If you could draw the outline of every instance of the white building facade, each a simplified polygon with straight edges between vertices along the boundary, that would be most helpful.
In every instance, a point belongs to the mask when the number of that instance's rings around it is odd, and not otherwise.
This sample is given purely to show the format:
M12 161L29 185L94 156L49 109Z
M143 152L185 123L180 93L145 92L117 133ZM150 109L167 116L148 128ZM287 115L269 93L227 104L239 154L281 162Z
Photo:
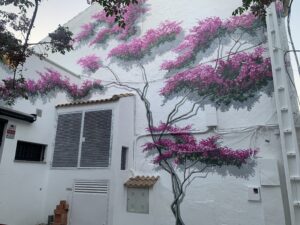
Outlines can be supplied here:
M175 39L152 48L150 53L136 62L132 61L118 61L107 57L110 51L125 40L119 40L117 35L108 35L104 43L96 45L88 45L92 38L88 37L81 43L77 43L74 51L65 55L50 55L48 60L41 61L35 56L30 57L24 67L24 77L36 80L40 79L38 72L43 72L49 69L69 78L72 83L80 84L85 80L100 79L103 85L107 87L104 91L92 93L88 98L74 102L63 92L54 92L44 98L17 99L13 107L3 106L0 110L0 129L2 136L0 155L0 224L15 225L33 225L46 223L59 201L66 200L70 206L68 220L70 225L125 225L129 224L156 225L174 224L174 218L170 209L172 198L172 188L169 175L153 164L153 157L143 152L143 146L150 138L147 128L146 112L139 96L130 89L111 84L115 81L111 69L117 74L123 84L136 88L143 88L143 68L149 80L149 89L146 97L150 102L155 125L165 120L175 105L183 97L179 95L165 102L159 92L165 86L164 80L173 74L161 69L160 65L166 60L176 58L176 53L172 51L198 22L210 17L218 16L224 21L231 16L232 11L239 6L239 2L231 0L226 2L197 0L186 1L176 0L170 2L149 0L144 4L147 9L135 22L136 32L124 42L130 42L133 38L145 35L149 29L156 29L164 20L179 22L183 30ZM221 109L207 103L197 111L196 115L177 124L181 126L192 124L192 133L199 139L206 138L212 135L221 135L223 145L236 149L260 149L255 162L240 169L228 168L233 171L229 175L226 168L215 173L208 173L207 177L195 179L188 188L182 204L182 217L187 225L297 225L299 210L296 203L291 214L291 194L295 194L287 181L291 175L286 167L290 164L282 150L282 126L283 122L278 114L278 100L274 91L269 95L258 89L257 95L245 103ZM268 48L264 57L274 57L267 39L273 33L265 28L256 30L255 36L246 34L242 37L239 31L223 41L224 49L217 48L219 39L214 40L208 48L197 54L194 64L184 67L189 69L196 64L214 62L222 51L225 58L238 37L244 40L239 48L245 52L251 52L253 46L264 41L263 47ZM83 31L81 26L89 23L91 19L100 9L94 4L66 24L75 35ZM102 66L91 74L86 74L77 63L80 58L93 54L100 56ZM183 113L191 108L195 100L189 99L178 113ZM124 185L131 177L144 184L140 186L133 183ZM109 27L105 24L95 28L94 35L102 29ZM9 71L3 66L0 73L10 76ZM291 107L287 109L297 115L297 107ZM272 60L273 73L275 64L280 64Z

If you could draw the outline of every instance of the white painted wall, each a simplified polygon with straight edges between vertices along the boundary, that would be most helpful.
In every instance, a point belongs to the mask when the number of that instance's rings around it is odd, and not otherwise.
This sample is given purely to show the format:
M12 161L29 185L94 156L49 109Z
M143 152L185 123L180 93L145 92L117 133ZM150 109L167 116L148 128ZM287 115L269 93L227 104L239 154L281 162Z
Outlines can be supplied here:
M122 98L117 102L100 104L98 105L59 108L57 113L65 113L86 110L101 110L112 109L113 113L112 122L112 133L111 156L110 166L108 168L98 169L87 169L83 168L79 169L67 169L48 168L47 199L45 206L45 215L51 215L56 204L62 199L66 199L71 205L72 197L72 192L66 188L72 189L75 179L80 180L109 180L109 187L110 191L109 196L109 220L111 225L114 219L113 215L117 212L116 202L118 199L118 194L120 187L123 188L123 182L128 176L123 176L129 173L125 171L120 171L121 155L121 150L122 146L127 146L129 149L128 157L133 154L132 144L133 140L134 110L134 97L128 97ZM132 164L132 158L129 157L129 164ZM124 179L119 179L120 177L124 177Z
M6 223L10 225L29 225L46 222L48 214L53 214L53 210L60 200L65 199L71 204L72 192L69 188L73 186L74 179L110 179L109 210L109 225L141 224L146 225L170 225L174 223L169 206L172 199L170 181L168 175L164 172L155 170L150 158L146 158L140 147L148 140L145 129L146 125L145 111L141 102L137 97L121 98L118 102L88 106L80 106L55 109L55 105L69 101L64 94L58 94L55 98L48 101L38 100L33 103L23 100L17 102L13 108L29 113L34 113L36 108L43 109L43 116L34 123L30 124L10 119L10 123L17 124L17 133L14 140L5 139L3 156L0 165L0 223ZM259 165L255 166L252 176L245 178L225 175L211 174L205 179L196 181L188 190L182 207L183 217L188 225L196 225L200 224L211 225L285 225L284 211L285 191L279 139L276 128L277 124L274 99L263 95L250 111L243 109L238 110L232 109L226 112L216 111L218 125L215 130L209 130L206 125L206 112L202 110L188 122L194 125L194 131L198 138L204 138L212 134L221 134L225 145L235 148L243 148L256 147L260 149L259 158L268 159L276 166L278 162L278 171L274 170L273 175L278 176L279 184L266 188L261 182L263 171ZM57 112L70 112L84 109L113 109L113 131L111 166L107 169L57 169L51 168L51 163L55 137ZM165 1L149 0L150 11L139 24L142 33L146 32L149 28L153 28L166 19L181 21L186 32L199 20L212 16L229 17L234 9L239 5L240 1L228 0L222 3L218 0L190 0L188 5L184 0ZM150 192L150 214L126 213L126 188L122 185L131 175L159 175L160 179ZM46 159L44 164L20 163L13 162L17 140L24 140L48 144ZM76 63L79 58L90 53L96 53L103 57L105 64L109 63L105 56L111 47L116 46L117 42L111 39L106 49L88 49L84 47L69 53L65 56L51 55L50 59L72 71L78 75L82 71ZM175 99L162 106L163 99L156 94L163 85L162 80L151 83L148 96L150 101L156 123L166 118L167 114L179 99ZM78 78L46 62L41 62L33 56L26 66L25 75L37 77L35 71L41 71L46 67L52 67L67 75L75 82L81 82ZM164 72L160 70L158 65L165 59L174 57L174 53L169 52L158 57L153 61L144 65L150 80L162 79ZM140 70L136 68L127 71L116 65L110 65L118 73L123 81L141 81ZM79 31L79 26L88 21L91 14L96 11L96 7L92 7L67 24L75 33ZM121 146L129 146L129 169L125 171L120 171ZM261 191L261 201L249 201L248 192L250 187L259 187ZM121 89L111 88L103 95L92 95L93 99L105 98L117 93L128 92ZM95 78L107 81L113 79L106 70L101 69L95 74ZM241 176L243 171L236 171L236 175ZM275 212L270 223L270 212ZM190 107L192 103L187 103L186 110ZM275 205L272 199L276 199Z
M56 98L51 100L47 99L38 99L34 102L18 100L13 108L29 114L36 113L36 109L42 109L42 117L38 117L36 122L32 124L18 120L7 118L10 124L16 125L16 135L13 140L4 138L3 146L3 153L0 165L0 223L16 225L19 224L36 224L45 221L42 209L45 202L47 178L47 174L49 170L49 163L51 159L52 151L53 138L55 134L55 128L54 124L56 112L55 105L66 101L66 95L58 93ZM17 140L39 143L47 145L46 154L44 163L36 163L14 162ZM38 58L33 56L26 63L24 69L25 77L33 79L38 79L37 71L42 71L46 68L53 68L69 77L72 82L79 82L78 78L73 76L51 64L46 62L41 62ZM1 66L1 76L9 75Z

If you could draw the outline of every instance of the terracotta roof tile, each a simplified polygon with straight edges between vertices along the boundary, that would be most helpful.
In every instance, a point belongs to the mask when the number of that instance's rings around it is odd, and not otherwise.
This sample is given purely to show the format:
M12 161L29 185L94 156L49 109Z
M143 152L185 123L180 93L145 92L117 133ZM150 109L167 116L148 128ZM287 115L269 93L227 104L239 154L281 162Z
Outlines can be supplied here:
M69 103L62 104L56 105L56 108L63 107L77 106L82 105L89 105L94 104L105 103L117 101L121 98L126 97L134 96L134 94L130 93L127 93L123 94L114 95L110 98L104 99L91 100L83 101L77 101Z
M159 176L136 176L128 179L124 184L124 186L131 188L149 188L153 187L155 183L156 183L159 178Z

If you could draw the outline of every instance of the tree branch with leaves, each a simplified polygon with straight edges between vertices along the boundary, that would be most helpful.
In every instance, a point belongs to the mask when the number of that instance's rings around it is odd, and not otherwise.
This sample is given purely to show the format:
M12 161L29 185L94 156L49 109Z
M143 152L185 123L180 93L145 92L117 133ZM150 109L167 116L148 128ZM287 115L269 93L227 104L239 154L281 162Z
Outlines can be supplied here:
M50 39L48 42L30 43L30 39L31 33L34 28L34 26L41 2L41 0L14 0L16 1L1 0L0 5L3 9L0 10L0 60L10 67L13 71L14 75L14 82L16 83L25 81L22 78L22 68L27 58L32 55L35 54L41 57L45 57L45 55L35 51L34 46L37 45L43 45L47 50L51 49L52 52L58 52L63 54L67 51L71 51L73 49L72 40L72 32L67 28L60 26L54 32L49 34ZM13 7L14 11L6 11L7 7ZM33 9L32 15L29 18L28 16ZM21 79L16 78L16 75L20 75Z

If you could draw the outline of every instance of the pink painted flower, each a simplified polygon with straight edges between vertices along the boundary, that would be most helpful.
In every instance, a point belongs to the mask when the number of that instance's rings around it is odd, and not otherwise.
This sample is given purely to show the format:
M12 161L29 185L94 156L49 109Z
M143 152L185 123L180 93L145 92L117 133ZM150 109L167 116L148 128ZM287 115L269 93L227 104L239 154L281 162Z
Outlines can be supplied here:
M149 53L150 49L159 45L165 42L175 38L177 34L181 33L181 28L177 22L171 22L167 21L159 25L158 29L151 29L147 31L145 35L140 38L136 38L128 43L124 43L112 49L107 57L117 57L123 59L137 59L144 56L147 53Z
M103 10L99 12L98 12L92 16L92 20L93 19L99 23L103 22L104 23L108 24L109 25L113 25L115 22L115 16L106 16L106 12Z
M204 51L208 48L210 43L218 37L233 32L238 29L248 29L253 28L255 24L262 25L262 23L259 23L257 18L251 13L238 16L234 16L227 20L223 21L218 17L207 18L207 19L198 22L198 24L191 29L189 33L184 39L182 43L176 48L173 50L179 55L173 60L168 60L162 63L161 69L166 70L178 69L188 65L194 61L197 55L200 51Z
M137 29L135 25L140 16L144 14L149 10L145 4L147 0L138 0L138 4L130 4L130 5L126 7L124 16L125 28L121 28L117 25L115 25L114 29L118 34L117 38L120 40L125 40L130 36L135 34Z
M96 44L103 43L106 38L111 34L111 29L109 28L105 28L101 30L97 33L97 34L95 38L89 43L89 46L95 45Z
M0 98L5 101L13 100L17 98L32 97L41 97L46 96L54 91L58 91L65 92L74 100L81 99L86 97L93 91L102 91L104 88L100 81L86 81L80 86L70 83L69 79L63 76L56 71L47 68L47 71L43 73L39 73L41 79L35 80L26 80L22 82L15 83L15 88L12 84L12 79L8 79L1 83L0 84Z
M87 23L89 24L85 24L81 26L81 30L80 33L77 34L75 38L75 42L80 42L87 39L88 38L93 34L94 25L91 23Z
M209 166L217 166L230 165L240 167L249 159L257 154L258 150L256 149L251 149L235 150L225 146L221 146L219 142L220 138L219 136L212 136L208 138L197 141L195 137L191 134L190 127L181 128L174 126L161 123L159 126L150 128L149 130L158 134L168 134L163 137L152 142L147 142L144 146L144 150L142 151L157 153L153 161L156 165L167 160L172 160L178 165L185 164L187 161L203 163Z
M101 66L100 59L99 57L93 54L94 55L90 55L80 58L77 63L87 72L95 73Z
M180 55L174 60L170 60L165 62L161 65L161 69L168 70L181 67L185 65L194 58L196 53L200 50L201 46L207 46L209 41L214 39L218 34L219 30L222 26L222 22L220 18L216 17L211 17L213 18L208 18L202 21L199 21L197 26L193 27L190 31L190 33L185 37L183 41L178 47L173 50Z
M197 66L178 73L168 79L165 86L161 90L161 94L167 97L172 94L177 93L183 90L189 90L194 92L201 97L206 97L210 100L218 105L228 105L232 103L232 101L243 102L252 97L257 91L262 89L262 87L267 86L272 79L271 64L269 58L263 58L263 48L258 48L252 53L241 52L233 55L227 60L219 60L216 68L212 65L199 65Z
M284 9L283 2L279 0L277 0L275 4L276 10L278 14L280 14L284 12Z
M223 26L229 31L233 31L237 29L237 28L250 29L253 25L257 19L255 15L252 13L246 13L248 14L243 14L238 16L234 16L229 19L225 21Z
M124 28L119 26L119 24L115 22L115 16L106 16L106 12L104 10L97 13L92 16L93 21L94 19L93 33L95 28L99 25L104 24L108 26L105 28L101 28L97 35L89 44L90 46L96 44L103 43L107 37L113 36L117 36L115 37L120 40L125 40L136 33L137 28L136 27L136 23L139 18L149 10L145 4L146 0L138 0L137 4L130 4L129 6L125 6L123 10L125 12L123 16L124 20L125 26ZM82 35L85 35L84 31Z

